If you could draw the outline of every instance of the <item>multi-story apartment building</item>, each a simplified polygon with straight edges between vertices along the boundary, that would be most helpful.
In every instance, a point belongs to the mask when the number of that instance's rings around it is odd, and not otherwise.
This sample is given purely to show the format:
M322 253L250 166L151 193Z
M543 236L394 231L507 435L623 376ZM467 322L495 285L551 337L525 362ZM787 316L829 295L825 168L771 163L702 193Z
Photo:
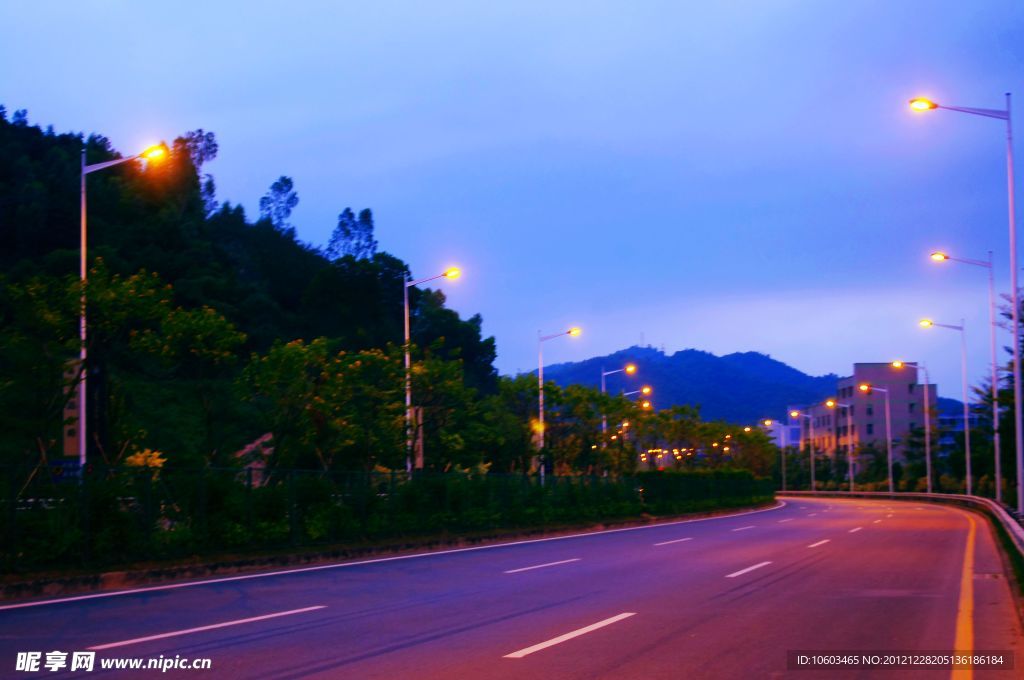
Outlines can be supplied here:
M838 452L847 452L852 445L854 449L863 444L873 443L880 448L885 449L886 426L885 417L885 391L888 392L894 457L901 457L907 435L916 428L924 427L926 417L930 417L933 429L937 428L936 385L920 383L918 374L924 375L913 362L899 363L855 363L853 375L838 379L835 406L830 408L823 402L810 405L792 407L798 414L790 417L790 425L801 427L800 446L805 449L812 441L815 451L833 456ZM867 383L872 389L866 393L858 388ZM925 413L925 401L926 389L930 415Z

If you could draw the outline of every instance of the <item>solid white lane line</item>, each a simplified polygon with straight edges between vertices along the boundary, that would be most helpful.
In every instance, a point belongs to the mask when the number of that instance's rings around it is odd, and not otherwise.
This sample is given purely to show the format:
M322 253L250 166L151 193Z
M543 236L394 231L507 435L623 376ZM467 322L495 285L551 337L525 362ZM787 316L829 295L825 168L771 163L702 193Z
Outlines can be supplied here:
M522 658L530 654L572 639L630 617L636 614L633 612L625 612L620 614L551 639L503 656L506 658Z
M173 637L222 628L265 620L312 611L326 608L325 604L299 609L291 610L253 617L176 631L88 647L88 650L97 651L114 648L145 642Z
M810 548L814 548L825 544L831 541L829 540L831 539L825 539L812 544L811 544L806 547Z
M877 519L872 522L874 523L879 523L883 520L881 519Z
M655 546L660 546L678 543L693 540L692 537L684 538L666 541L653 544Z
M892 514L891 513L886 515L887 518L890 518L894 515Z
M793 520L793 518L788 518L777 521L780 523L783 523L788 522Z
M765 561L752 566L727 575L726 574L726 578L734 578L747 573L763 567L768 565L772 563L771 561Z
M862 530L862 527L856 527L856 528L849 530L848 534L849 533L854 533L858 532Z
M736 532L745 530L755 528L755 525L747 525L749 526L739 527L741 528L732 529L733 532Z
M506 574L510 574L559 565L580 561L581 558L574 558L570 559L547 563L503 571Z
M59 598L26 602L0 606L0 611L104 598L230 582L336 569L348 568L373 564L468 552L496 549L500 548L616 533L643 530L690 523L703 522L777 510L787 506L786 501L780 501L772 507L713 516L605 530L584 532L560 536L506 542L477 546L370 559L350 562L344 562L250 574L193 581Z
M811 517L815 516L818 514L816 513L810 513L806 516Z

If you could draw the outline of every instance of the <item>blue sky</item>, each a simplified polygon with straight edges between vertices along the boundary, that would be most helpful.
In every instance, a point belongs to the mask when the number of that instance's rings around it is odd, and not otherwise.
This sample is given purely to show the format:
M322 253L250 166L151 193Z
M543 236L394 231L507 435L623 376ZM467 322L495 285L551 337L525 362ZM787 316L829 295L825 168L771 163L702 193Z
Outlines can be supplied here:
M972 381L986 373L988 358L986 284L982 269L932 265L925 256L936 246L975 259L994 249L1000 290L1008 290L1007 221L1003 126L997 121L946 112L912 115L905 102L919 93L952 105L996 108L1013 89L1024 107L1024 4L1008 1L921 1L591 2L155 3L38 1L0 5L0 103L29 110L31 121L63 130L101 131L126 152L197 127L216 132L221 154L208 168L216 176L220 198L242 203L253 215L260 196L281 173L293 177L302 202L292 216L302 240L324 244L343 207L374 209L381 247L409 261L416 276L429 276L456 262L466 276L445 290L462 314L483 313L486 332L497 336L501 371L534 368L537 333L581 324L584 336L546 344L550 362L580 359L644 341L667 350L762 351L810 373L847 373L853 361L927 360L943 395L959 395L959 358L956 334L916 328L922 314L949 322L967 319Z

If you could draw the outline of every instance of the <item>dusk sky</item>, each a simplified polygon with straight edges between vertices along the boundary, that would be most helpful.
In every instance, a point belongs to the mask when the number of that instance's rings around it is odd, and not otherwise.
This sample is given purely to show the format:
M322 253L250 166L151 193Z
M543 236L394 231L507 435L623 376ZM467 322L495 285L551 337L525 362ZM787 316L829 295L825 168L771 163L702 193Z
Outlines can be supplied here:
M972 383L984 377L988 365L987 288L983 269L928 261L934 248L979 260L994 250L999 290L1008 291L1005 127L1001 121L942 111L914 115L906 100L920 94L949 105L1001 108L1008 89L1024 111L1024 2L1004 0L677 2L338 3L334 2L37 2L0 5L0 101L10 110L28 108L30 123L105 134L124 154L199 127L216 133L221 153L211 165L220 199L240 203L255 217L259 198L280 174L293 177L301 202L291 218L304 242L324 245L342 208L373 208L381 248L408 261L417 278L458 263L466 276L443 289L461 315L483 314L485 333L497 336L499 369L507 373L536 368L536 334L581 325L584 336L545 344L549 362L577 360L644 342L673 351L691 347L717 353L759 350L811 374L849 373L853 361L926 360L944 396L960 396L958 337L949 330L917 328L921 316L952 324L966 318Z

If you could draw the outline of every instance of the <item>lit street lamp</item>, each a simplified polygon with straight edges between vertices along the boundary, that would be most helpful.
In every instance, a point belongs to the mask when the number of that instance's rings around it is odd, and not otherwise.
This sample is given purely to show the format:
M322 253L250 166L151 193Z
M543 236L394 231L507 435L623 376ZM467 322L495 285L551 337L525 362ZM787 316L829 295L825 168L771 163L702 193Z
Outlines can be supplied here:
M925 379L924 388L925 436L925 451L927 486L927 492L931 494L933 490L932 473L931 444L931 424L930 401L930 380L928 371L926 367L923 363L915 362L904 362L896 360L890 363L893 367L899 369L905 366L909 366L914 367L918 372L923 371Z
M602 395L606 394L606 377L618 373L624 373L628 375L632 375L636 372L637 368L635 364L630 363L622 368L606 372L602 366L601 371L601 377L600 386ZM607 418L607 414L602 413L602 447L606 446Z
M802 417L807 419L809 428L809 449L810 471L810 483L811 491L815 491L815 466L814 443L814 434L813 419L811 415L802 413L797 410L792 410L789 414L792 418Z
M87 259L87 206L86 176L94 172L140 159L157 160L167 155L169 151L165 145L159 144L148 148L138 155L87 165L86 160L86 149L83 145L81 152L80 195L80 278L82 289L80 304L80 364L81 376L78 388L78 420L79 466L85 468L87 454L87 415L86 402L87 368L86 364L87 354L87 319L85 290L88 272Z
M412 287L442 278L453 280L458 279L461 275L461 270L456 267L450 267L441 274L417 280L405 282L403 289L404 319L404 357L405 379L405 399L406 409L405 418L406 440L406 467L407 473L411 473L413 466L413 421L411 355L410 312L408 290Z
M885 417L886 437L888 480L889 492L894 494L893 463L891 423L891 419L890 398L889 389L873 386L867 383L862 383L858 387L862 393L869 394L874 391L878 391L883 393L885 398Z
M849 474L849 483L850 493L854 492L854 454L853 437L852 414L852 405L830 399L825 402L828 408L834 408L838 406L845 409L847 434L847 451Z
M989 251L987 261L953 257L943 252L932 253L931 259L938 262L953 261L988 269L989 294L990 330L991 374L991 389L993 432L995 488L996 488L996 502L1001 504L1002 498L1001 444L999 427L998 376L996 342L996 329L997 325L992 252Z
M1011 105L1011 93L1006 93L1006 109L990 109L943 106L924 98L916 98L910 101L911 108L922 112L938 109L942 109L1006 121L1006 147L1009 229L1009 252L1011 275L1011 317L1013 341L1012 345L1013 359L1012 371L1014 394L1014 424L1016 452L1017 502L1017 516L1024 516L1024 413L1022 401L1021 372L1021 342L1019 314L1020 310L1017 257L1017 238L1015 214L1015 191Z
M539 392L538 443L538 450L543 450L545 439L545 424L543 366L543 343L556 338L564 336L577 337L582 333L580 327L573 327L565 331L548 335L543 335L538 330L538 388ZM542 478L544 475L543 460L541 463L540 473Z
M929 319L922 319L918 324L924 328L940 327L960 332L961 342L961 359L963 414L965 442L966 495L972 495L972 473L968 394L966 338L964 320L958 325L937 323Z

